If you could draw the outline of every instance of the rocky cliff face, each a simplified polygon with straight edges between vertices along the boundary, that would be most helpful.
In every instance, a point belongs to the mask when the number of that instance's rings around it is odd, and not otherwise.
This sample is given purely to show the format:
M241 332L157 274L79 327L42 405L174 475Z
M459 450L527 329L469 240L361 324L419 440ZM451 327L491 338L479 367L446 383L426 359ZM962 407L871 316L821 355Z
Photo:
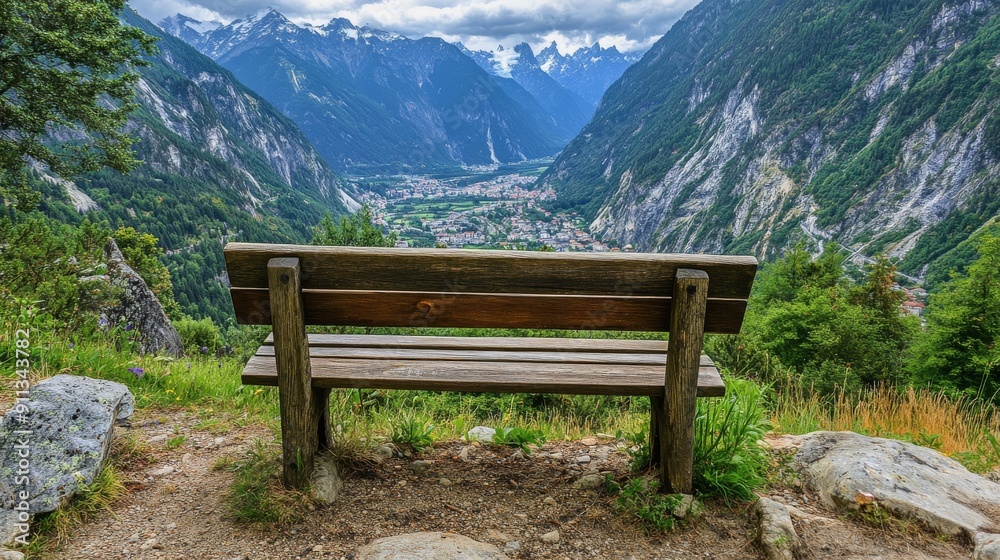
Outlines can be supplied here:
M914 274L996 213L1000 178L1000 8L995 0L880 2L741 1L706 0L685 17L611 88L594 119L556 161L543 181L556 187L565 200L589 212L595 233L648 250L753 252L764 257L803 237L839 241L863 255L879 252L906 258L902 264Z
M137 87L137 99L144 108L129 124L140 140L137 152L153 170L171 175L194 176L215 181L243 193L248 211L257 211L260 203L281 191L296 190L319 199L336 201L338 184L334 173L293 123L256 94L245 87L229 73L182 42L164 33L132 12L126 21L159 38L159 54L153 61L153 66L142 71L143 76ZM223 160L231 169L226 173L220 173L214 160Z

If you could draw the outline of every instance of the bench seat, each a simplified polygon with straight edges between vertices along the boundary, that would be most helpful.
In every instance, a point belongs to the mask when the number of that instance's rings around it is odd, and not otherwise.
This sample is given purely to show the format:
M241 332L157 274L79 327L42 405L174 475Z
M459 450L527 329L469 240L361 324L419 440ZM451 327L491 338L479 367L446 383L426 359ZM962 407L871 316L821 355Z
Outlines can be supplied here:
M308 335L313 388L411 389L476 392L524 392L637 396L658 396L664 393L667 342L658 340L582 339L572 338L504 338L368 335ZM244 384L278 386L278 380L272 334L246 365L242 378ZM699 397L724 396L725 388L719 372L708 356L702 354L700 362L697 393Z

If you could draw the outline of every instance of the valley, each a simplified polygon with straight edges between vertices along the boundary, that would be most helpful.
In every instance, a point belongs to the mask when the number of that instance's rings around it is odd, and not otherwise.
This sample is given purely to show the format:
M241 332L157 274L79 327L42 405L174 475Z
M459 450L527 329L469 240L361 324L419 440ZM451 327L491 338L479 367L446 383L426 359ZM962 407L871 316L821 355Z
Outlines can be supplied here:
M534 186L537 178L548 166L551 160L537 160L516 165L472 167L444 174L358 177L348 181L364 191L360 199L371 207L376 224L396 234L399 246L422 247L476 248L604 252L617 249L592 238L585 222L576 212L552 212L546 208L557 197L553 189Z

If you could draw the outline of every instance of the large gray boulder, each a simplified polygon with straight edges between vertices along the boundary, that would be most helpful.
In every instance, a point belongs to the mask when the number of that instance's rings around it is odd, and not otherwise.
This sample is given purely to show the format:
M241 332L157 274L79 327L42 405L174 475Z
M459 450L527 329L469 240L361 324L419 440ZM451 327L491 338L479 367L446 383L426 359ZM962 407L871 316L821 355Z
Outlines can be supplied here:
M508 560L508 557L493 545L482 543L458 534L435 532L421 532L378 539L358 550L355 560Z
M957 462L933 450L901 441L863 436L852 432L816 432L807 435L790 438L798 449L793 462L804 483L818 494L824 503L840 509L855 510L876 503L897 515L915 519L934 531L947 535L962 535L971 540L980 532L1000 533L1000 485L970 472Z
M113 326L123 324L137 333L140 353L151 353L160 352L175 356L181 355L183 348L183 344L176 330L171 323L158 299L140 275L133 270L126 262L114 239L109 239L104 249L108 269L107 278L111 285L121 289L121 295L118 304L104 311L109 324Z
M84 487L91 483L102 469L110 448L115 422L129 417L134 411L134 399L128 388L119 383L69 375L58 375L30 387L28 400L16 403L0 422L0 545L9 543L25 533L26 526L34 515L52 511L64 505Z

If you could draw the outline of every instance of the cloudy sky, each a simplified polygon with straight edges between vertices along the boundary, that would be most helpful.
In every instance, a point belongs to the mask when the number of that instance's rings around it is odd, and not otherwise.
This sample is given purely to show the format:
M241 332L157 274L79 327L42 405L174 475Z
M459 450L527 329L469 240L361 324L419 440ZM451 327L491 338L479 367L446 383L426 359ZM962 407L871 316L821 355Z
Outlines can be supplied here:
M599 41L604 48L615 44L620 50L645 50L688 10L697 4L697 0L447 0L131 0L130 4L143 16L155 22L178 12L202 20L216 20L226 23L263 8L272 7L293 21L324 24L334 17L345 17L357 25L368 25L414 38L436 36L451 41L461 41L471 48L493 50L499 43L509 47L524 40L534 47L541 47L555 40L564 53Z

